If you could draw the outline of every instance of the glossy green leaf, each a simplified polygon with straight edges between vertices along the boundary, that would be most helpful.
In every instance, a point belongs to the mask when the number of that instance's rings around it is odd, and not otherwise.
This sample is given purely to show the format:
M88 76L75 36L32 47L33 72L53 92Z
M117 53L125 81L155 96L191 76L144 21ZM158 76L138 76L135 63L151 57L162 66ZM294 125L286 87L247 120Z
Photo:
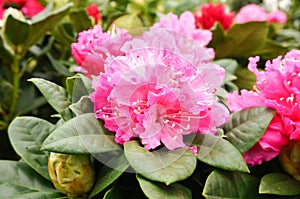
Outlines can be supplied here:
M37 173L24 162L9 161L5 160L0 160L0 171L1 175L0 182L0 198L44 198L57 197L61 196L53 186L51 182L45 179ZM38 196L40 197L33 197Z
M88 114L83 114L68 121L60 126L51 133L44 142L42 148L45 150L62 153L80 154L99 153L117 150L121 148L114 140L115 134L106 131L106 130L100 123L96 118L94 113L86 113Z
M28 37L26 41L23 45L23 53L24 55L28 48L34 44L47 33L47 31L51 30L64 16L68 14L69 11L73 4L74 3L69 3L56 10L44 15L44 17L39 17L38 20L33 20L30 29L29 33L30 37Z
M54 125L46 121L39 118L25 116L23 117L18 117L13 120L8 128L8 132L11 143L14 149L19 156L29 165L42 176L50 180L48 173L48 168L47 166L49 153L45 151L41 151L41 146L44 141L49 135L52 131L54 129Z
M203 191L203 195L208 199L241 199L249 198L254 199L260 198L258 192L259 180L256 178L248 174L235 172L230 172L218 170L214 170L208 177L205 184Z
M137 198L144 198L139 195L139 193L137 193L131 190L127 190L123 188L117 187L113 186L115 187L113 187L106 192L103 198L104 199L120 199Z
M6 20L5 24L3 28L4 28L3 32L5 36L5 38L7 38L9 42L7 43L15 45L16 46L23 44L26 42L29 36L30 26L28 23L19 19L15 18L11 15L9 15Z
M87 13L84 7L80 9L74 9L70 12L69 16L72 24L76 32L81 32L81 31L89 29L91 26L92 28L92 22Z
M191 151L187 149L179 149L171 151L161 149L161 150L151 152L147 150L140 146L137 141L132 141L124 143L124 147L125 155L130 164L135 171L139 174L151 180L162 182L168 185L177 181L183 180L187 178L192 174L195 169L197 163L195 155Z
M212 33L212 39L209 44L209 46L214 48L215 49L218 45L218 43L219 45L221 41L222 42L225 36L225 34L224 30L218 21L214 26L211 31L212 31L213 35Z
M269 125L269 124L274 116L275 112L274 110L263 107L253 107L251 108L245 109L238 112L233 113L230 117L229 122L224 125L224 129L226 138L228 140L242 153L247 151L259 140Z
M102 167L98 173L95 185L94 186L90 193L89 198L91 198L93 197L102 191L118 179L122 174L129 166L129 165L123 153L122 155L116 158L112 158L107 164L107 167L106 165Z
M259 193L262 194L273 194L287 196L291 196L300 194L300 182L297 181L291 177L282 173L269 173L262 177L259 188Z
M70 101L73 103L78 102L83 96L87 96L90 94L85 86L85 85L82 79L79 75L74 75L76 76L69 77L67 78L66 83L66 88L68 93L70 97Z
M77 116L87 113L93 113L94 111L93 106L94 108L93 104L88 96L83 96L79 101L71 105L70 104L70 108L75 114Z
M222 41L216 46L215 51L215 55L216 59L228 57L247 57L252 54L253 51L258 49L263 46L266 41L267 36L268 32L268 26L266 22L250 22L242 24L236 24L231 28L230 28Z
M192 194L190 190L182 185L178 184L179 183L174 183L168 186L162 183L150 181L138 175L137 174L137 179L139 183L141 188L146 196L149 198L154 198L173 199L190 199L192 198Z
M254 55L258 55L264 58L265 59L273 59L279 56L280 55L284 55L289 49L288 47L281 44L282 43L277 43L271 40L267 40L265 44L265 45L253 52L252 53L253 57Z
M237 79L233 82L241 89L239 90L243 89L252 90L253 87L256 83L256 76L250 71L246 68L238 68L235 73L235 74L237 77Z
M68 100L67 93L64 88L56 84L44 79L40 78L30 78L32 79L27 80L32 82L36 85L43 95L48 102L66 121L72 118L72 114L69 108L70 103Z
M221 168L225 170L234 171L249 172L248 166L240 153L231 143L226 140L221 138L220 136L216 136L208 134L197 134L193 141L193 145L198 146L198 152L197 156L198 160L199 160L217 168Z

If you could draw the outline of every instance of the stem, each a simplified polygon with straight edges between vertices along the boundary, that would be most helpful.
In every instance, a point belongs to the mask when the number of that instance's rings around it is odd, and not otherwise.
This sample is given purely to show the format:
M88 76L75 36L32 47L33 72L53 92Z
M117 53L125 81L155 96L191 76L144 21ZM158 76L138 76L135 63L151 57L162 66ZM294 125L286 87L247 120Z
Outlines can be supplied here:
M10 110L9 118L10 120L13 119L13 115L14 116L17 104L19 95L20 79L20 69L19 64L20 64L19 60L19 56L15 54L13 62L11 65L12 77L13 78L12 81L13 86L12 99Z

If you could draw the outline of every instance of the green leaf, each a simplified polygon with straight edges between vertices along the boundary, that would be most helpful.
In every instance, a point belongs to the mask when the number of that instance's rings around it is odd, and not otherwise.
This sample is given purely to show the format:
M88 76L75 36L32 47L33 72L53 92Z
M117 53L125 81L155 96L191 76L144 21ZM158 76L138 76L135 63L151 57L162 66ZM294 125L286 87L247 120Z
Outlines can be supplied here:
M5 23L3 32L5 36L8 40L8 43L13 45L16 46L23 44L26 42L29 36L30 26L28 23L19 19L14 18L12 15L9 15L6 20Z
M214 170L208 177L205 184L203 191L203 195L208 199L241 199L249 198L254 199L260 198L258 192L259 180L254 177L244 173L232 172Z
M198 160L206 163L212 166L220 168L231 171L249 172L248 167L244 159L240 153L231 143L226 140L222 139L220 136L216 136L208 134L197 134L193 141L193 145L196 145L198 148L198 152L197 156Z
M287 196L291 196L300 194L300 182L297 181L291 177L287 175L280 173L269 173L262 177L259 188L259 193L262 194L273 194Z
M263 107L254 107L246 109L233 113L230 117L229 122L224 125L224 129L226 138L228 140L242 153L247 151L261 138L268 126L274 116L275 112L274 110Z
M225 69L225 76L223 82L224 84L237 79L238 78L234 75L236 70L238 66L238 64L236 60L232 59L221 59L214 62L219 65Z
M263 46L266 41L267 36L268 32L268 26L266 22L249 22L242 24L236 24L231 28L230 28L222 41L217 45L215 49L216 59L228 57L247 57L252 54L253 51L258 49Z
M256 76L250 71L246 68L238 68L236 71L235 76L236 74L237 78L234 82L240 89L240 90L243 89L252 90L254 85L256 84Z
M10 198L13 199L36 199L40 198L47 199L60 198L64 198L62 194L57 192L48 192L40 191L38 192L34 192L26 193L19 195L17 195Z
M35 198L49 198L50 196L57 197L61 196L53 186L51 182L42 177L32 169L24 162L8 161L4 160L0 160L0 171L1 175L0 182L0 198L34 198L28 196L32 195L40 196Z
M64 23L57 24L51 32L51 35L54 36L55 40L59 43L65 47L69 47L68 48L70 51L71 43L76 42L76 41L73 28L71 24L66 22L62 22Z
M83 114L68 121L60 126L51 133L44 142L42 148L45 150L62 153L73 154L81 154L100 153L117 150L121 148L114 140L115 135L110 132L106 132L106 130L99 122L96 118L94 113L86 113L88 114Z
M273 59L279 56L280 55L284 55L290 49L287 47L282 45L281 43L270 40L267 40L264 46L259 49L255 50L257 51L252 52L252 55L258 55L264 58L265 59Z
M144 193L148 198L154 198L173 199L191 199L192 195L191 191L187 188L177 183L174 183L168 186L162 183L154 182L152 182L138 175L137 174L137 179L140 185L140 186Z
M54 69L60 74L67 76L71 76L72 74L66 66L61 62L57 60L52 56L50 52L47 52L46 55Z
M69 16L72 24L76 32L80 32L88 29L93 26L92 25L91 19L89 17L84 7L79 9L74 9L70 12Z
M71 105L70 104L70 108L75 114L77 116L87 113L92 113L94 112L93 107L94 107L93 104L88 96L83 96L78 102Z
M69 108L70 103L68 100L67 93L64 88L56 84L41 78L32 78L27 81L29 81L33 82L38 88L41 92L50 105L63 117L65 121L69 120L72 116L71 110Z
M9 137L12 145L17 154L29 165L36 171L45 178L50 180L48 173L48 166L47 168L49 152L41 151L41 146L43 142L49 135L52 131L54 129L54 125L44 120L38 118L32 117L16 117L11 123L8 130Z
M136 172L147 178L151 180L162 182L168 185L177 181L183 180L187 178L192 174L195 169L197 163L195 155L188 149L179 149L171 151L161 149L161 150L152 152L148 151L139 145L137 141L132 141L124 143L125 155L129 163Z
M2 60L8 62L6 63L11 63L13 60L13 55L14 53L12 49L3 39L2 32L0 32L0 58L1 56Z
M213 34L211 35L213 36L211 42L210 40L209 46L214 48L215 49L218 45L221 41L222 42L225 36L225 34L224 30L219 22L216 22L214 26L211 31L212 31Z
M50 30L54 28L54 27L64 16L68 14L69 11L73 4L74 3L69 3L50 13L45 13L44 17L39 17L38 20L33 20L31 25L29 33L30 37L28 37L26 41L23 45L23 53L24 55L28 48L34 44L41 38Z
M79 75L74 75L76 76L68 77L66 81L66 85L67 91L71 99L69 100L73 103L78 102L81 98L82 97L86 95L89 95L89 93L82 79Z
M115 20L116 27L125 29L130 31L131 30L139 29L143 28L143 25L141 20L136 13L131 13L133 14L127 14L120 17ZM138 31L135 33L138 34Z
M90 193L89 198L91 198L93 197L102 191L110 185L119 178L122 174L129 166L128 162L125 157L123 153L122 155L117 158L113 158L107 165L110 165L108 166L103 166L98 173L97 179L95 184L93 188ZM113 166L115 167L110 167Z

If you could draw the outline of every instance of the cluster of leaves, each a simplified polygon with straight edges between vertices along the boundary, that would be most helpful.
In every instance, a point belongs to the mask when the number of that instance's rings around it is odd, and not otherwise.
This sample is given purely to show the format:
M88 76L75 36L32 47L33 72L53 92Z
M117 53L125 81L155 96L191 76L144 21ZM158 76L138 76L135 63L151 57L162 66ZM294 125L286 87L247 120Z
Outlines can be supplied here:
M94 159L94 165L97 175L97 179L88 197L92 198L102 196L106 198L113 198L124 195L129 195L133 198L141 197L158 198L168 197L173 198L202 198L256 198L266 196L266 194L289 195L295 195L299 194L300 183L281 173L271 173L264 176L260 179L252 175L241 154L253 146L260 138L274 116L274 111L261 107L255 107L232 114L230 120L220 131L217 135L194 134L186 138L186 142L198 147L197 157L188 149L179 149L172 151L157 150L148 151L141 147L138 140L128 142L122 147L114 142L114 133L108 131L103 127L103 123L96 119L93 111L93 107L88 97L91 87L91 81L84 76L78 75L66 79L66 89L52 82L39 78L33 78L29 80L36 85L50 105L56 110L60 120L54 124L40 118L28 116L18 117L12 122L8 130L11 142L15 150L22 159L22 162L10 161L0 161L0 170L4 176L0 182L1 196L10 197L31 198L36 196L47 198L59 198L64 196L56 191L49 181L47 166L49 152L56 152L68 154L90 154Z

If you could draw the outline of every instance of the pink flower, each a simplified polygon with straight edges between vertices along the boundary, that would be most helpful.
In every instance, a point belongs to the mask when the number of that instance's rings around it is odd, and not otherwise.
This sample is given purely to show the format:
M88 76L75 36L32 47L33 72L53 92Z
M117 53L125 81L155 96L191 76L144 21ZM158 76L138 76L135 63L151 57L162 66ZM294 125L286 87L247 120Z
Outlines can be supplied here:
M35 15L44 10L44 8L40 3L38 0L4 0L0 1L0 18L4 17L3 16L3 14L6 9L7 8L12 6L21 10L24 15L29 18L31 18Z
M229 94L227 97L229 107L232 111L236 111L253 106L266 106L276 110L276 114L262 138L254 147L243 155L249 164L260 164L263 160L268 161L270 160L279 154L281 147L287 144L288 140L300 140L300 109L299 105L300 85L300 50L292 50L283 57L280 56L275 59L266 62L265 67L265 71L258 71L257 64L260 57L250 58L248 68L257 76L257 81L253 91L249 92L250 91L241 90L241 95L237 95L237 93Z
M236 14L235 22L240 24L241 23L245 23L253 21L267 21L267 14L265 10L265 9L258 5L254 4L249 4L241 8L237 15Z
M21 10L24 14L26 16L30 18L31 18L35 15L44 10L44 8L40 3L38 0L26 0L25 3L25 4L21 9Z
M202 59L196 58L191 60L199 61L195 64L185 57L190 54L180 55L180 49L186 50L182 44L177 45L177 41L184 40L177 37L184 37L177 33L171 34L170 31L162 30L152 29L141 37L134 39L126 44L122 49L126 55L116 57L112 59L108 59L105 72L100 74L93 84L95 91L91 96L96 114L97 118L104 120L107 129L116 133L115 141L121 144L135 138L139 138L146 149L154 149L162 144L167 148L171 150L183 147L188 148L183 141L183 137L194 132L205 133L216 133L216 127L226 122L228 115L228 111L223 105L219 103L215 94L216 90L222 83L224 76L224 70L217 65L207 62L207 56ZM196 44L198 51L198 57L206 53L200 46ZM161 38L162 34L166 37Z
M277 23L285 23L287 19L287 17L285 13L279 10L269 13L262 7L258 5L254 4L248 4L240 9L239 13L236 15L235 22L239 24L255 21L267 21L270 23L274 22Z
M104 64L107 57L112 56L123 55L124 53L120 51L120 49L126 41L130 40L131 36L124 30L117 30L117 34L115 35L103 32L101 26L96 25L94 28L81 32L78 37L77 43L73 43L71 46L72 50L72 54L76 62L80 67L76 68L76 72L81 72L85 74L89 79L93 75L95 76L104 71Z
M283 131L286 130L285 124L280 115L276 114L270 123L264 134L260 140L250 149L246 153L242 154L247 163L251 165L260 164L264 161L269 161L275 157L279 154L282 147L288 143L288 138ZM242 90L240 95L236 92L231 93L226 96L227 103L230 110L234 112L240 111L240 110L252 107L259 106L265 106L265 100L264 96L257 92L253 91Z
M287 15L283 12L279 10L275 10L277 11L274 11L268 14L268 22L273 23L273 22L276 23L281 23L281 24L286 22L287 20Z
M212 32L208 30L203 30L199 28L196 28L195 23L195 19L193 15L190 11L185 11L185 12L178 17L179 16L172 14L174 13L169 13L165 18L161 18L159 22L155 23L152 27L153 28L162 28L177 32L178 33L183 35L192 39L202 47L206 47L208 45L212 38ZM214 50L211 48L205 48L208 54L210 55L211 59L215 58L214 57Z
M224 30L228 30L231 26L232 25L235 14L234 12L226 13L225 9L226 9L225 5L220 3L216 4L215 4L211 2L210 3L202 5L203 6L199 7L195 14L196 26L204 29L208 29L212 28L215 23L218 22L220 23Z
M96 3L91 3L87 8L86 10L88 15L92 17L94 20L94 24L96 24L101 23L102 19L102 18L101 14Z

